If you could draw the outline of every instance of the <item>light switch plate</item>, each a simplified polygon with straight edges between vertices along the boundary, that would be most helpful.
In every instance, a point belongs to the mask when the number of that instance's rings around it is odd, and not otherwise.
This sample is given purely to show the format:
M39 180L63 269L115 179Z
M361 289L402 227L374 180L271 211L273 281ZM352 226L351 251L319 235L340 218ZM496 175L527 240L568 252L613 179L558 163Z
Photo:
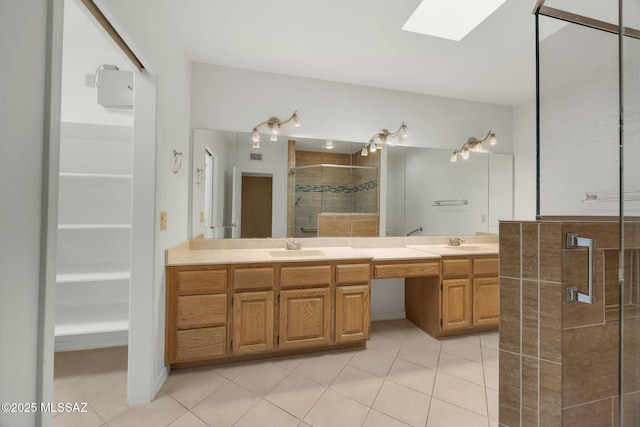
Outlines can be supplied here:
M160 213L160 230L162 231L167 230L167 213L168 212L164 211Z

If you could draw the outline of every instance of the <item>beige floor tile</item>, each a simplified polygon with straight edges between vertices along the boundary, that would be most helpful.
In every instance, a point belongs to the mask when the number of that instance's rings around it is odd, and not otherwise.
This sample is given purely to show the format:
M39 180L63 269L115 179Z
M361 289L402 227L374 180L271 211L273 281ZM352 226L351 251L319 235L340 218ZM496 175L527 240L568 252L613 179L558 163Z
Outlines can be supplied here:
M487 332L489 333L484 333L480 335L481 340L481 344L483 347L487 347L495 349L499 349L499 336L498 332Z
M326 387L328 387L331 383L343 369L345 365L325 355L314 355L307 358L299 367L294 370L295 373Z
M370 408L353 400L327 389L323 395L305 417L303 421L315 427L360 426L366 417Z
M364 422L363 427L407 427L408 425L398 420L380 412L374 409L371 409Z
M490 420L498 421L499 415L499 395L498 391L494 390L487 389L486 392L487 398L488 414Z
M436 374L435 370L398 359L396 359L393 364L387 377L387 379L393 382L420 392L424 394L431 395L433 391L433 387Z
M54 427L95 427L102 426L104 422L93 408L89 406L86 409L87 413L77 412L61 412L54 415L53 422ZM69 403L73 403L76 401L72 401Z
M487 409L485 392L485 388L476 384L445 374L439 372L436 377L434 389L433 397L444 401L468 410L480 415L487 417Z
M457 337L453 338L453 339L479 346L481 345L481 339L479 334L471 334L469 335L464 335Z
M386 376L394 360L394 358L378 352L376 351L368 349L355 355L347 365L383 378Z
M406 343L405 342L399 352L397 358L415 364L425 367L434 369L437 367L440 351L432 348L425 344Z
M162 394L157 397L152 402L133 406L128 410L122 414L108 422L109 427L132 427L147 426L162 427L168 425L186 413L187 409L167 394Z
M383 335L393 339L403 340L410 331L416 328L409 321L405 322L388 321L380 321L376 322L372 322L371 327L371 335Z
M235 424L236 427L295 427L299 424L300 420L283 410L264 400L260 402Z
M487 427L488 423L488 419L487 418L453 405L434 398L431 402L431 406L427 423L427 427L449 427L453 426L460 427Z
M485 386L483 367L482 363L474 362L469 360L443 353L440 356L439 362L437 370L440 372L462 379L472 382L481 386Z
M485 365L484 367L485 385L488 389L499 390L499 369Z
M458 338L448 338L442 342L442 352L455 356L482 363L482 354L480 345L471 344Z
M234 379L244 372L257 362L239 362L237 363L232 363L219 366L215 368L216 372L226 378L230 380Z
M333 351L326 353L326 356L338 362L346 365L351 359L354 355L361 351L365 351L365 347L354 350L339 350Z
M126 372L118 375L106 374L96 374L84 376L73 383L76 388L82 397L83 401L89 402L103 420L107 422L126 411L130 408L127 402L127 379Z
M493 367L494 368L499 369L499 350L492 348L486 347L482 347L482 352L483 362L485 366Z
M371 338L366 345L367 349L373 350L386 355L393 357L395 357L399 351L402 345L402 341L395 340L382 335L371 334Z
M265 362L251 367L235 378L233 381L237 384L245 388L258 396L263 396L267 394L285 378L290 374L290 372L270 362Z
M65 376L54 378L53 403L68 403L81 402L86 401L77 390L70 380ZM54 416L61 414L59 413L55 413Z
M90 350L85 350L74 352L60 352L55 354L55 360L57 360L59 368L65 373L68 378L74 381L84 376L92 374L116 371L127 371L128 350L126 346L124 347L118 347Z
M292 356L279 358L271 359L271 362L278 366L291 372L292 372L301 364L305 361L308 356L302 355L304 356Z
M234 383L230 382L224 386L213 394L197 405L191 411L198 417L211 426L222 427L228 427L234 424L262 399Z
M268 401L301 419L306 415L327 388L296 374L292 373L273 389L265 398Z
M313 427L303 421L300 421L300 422L297 427Z
M430 397L416 391L389 381L385 381L372 407L377 410L412 426L417 427L423 427L426 422L429 409Z
M369 406L373 403L384 381L384 379L372 374L347 366L343 370L333 382L330 387L332 390L363 404Z
M172 371L164 385L162 391L170 395L176 400L189 409L193 407L198 403L226 384L228 380L220 375L210 367L205 368L189 369Z
M489 427L499 427L499 425L498 421L490 420L489 421Z
M442 341L434 338L429 335L416 327L414 329L408 332L405 337L403 341L403 345L408 346L415 346L426 347L435 350L440 351L442 343Z
M190 412L186 412L186 413L170 424L169 423L169 427L209 427L205 422L200 419Z

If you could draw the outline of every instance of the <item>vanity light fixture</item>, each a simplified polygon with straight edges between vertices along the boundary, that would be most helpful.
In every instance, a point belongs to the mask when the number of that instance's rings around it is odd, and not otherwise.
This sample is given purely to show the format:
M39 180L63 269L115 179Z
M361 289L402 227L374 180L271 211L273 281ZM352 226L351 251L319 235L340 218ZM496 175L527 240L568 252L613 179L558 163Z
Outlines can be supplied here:
M276 117L272 117L265 121L260 123L253 128L251 137L252 141L252 149L260 149L260 139L259 128L264 125L267 126L271 135L270 140L273 141L277 141L282 125L287 123L293 120L294 127L300 127L300 121L296 110L288 119L283 121Z
M463 145L459 150L455 150L450 158L450 162L457 162L459 156L464 160L469 159L471 150L478 151L482 150L482 143L487 140L489 140L489 144L493 146L497 144L496 134L491 131L489 131L487 135L481 140L474 137L470 137Z
M327 140L325 144L325 148L328 150L333 150L335 147L334 142L331 140Z
M392 145L397 141L401 142L409 136L406 123L403 121L398 130L394 132L389 131L388 129L382 129L372 136L367 144L366 143L361 152L361 156L367 156L369 152L373 153L382 148L382 144ZM380 143L376 142L376 139L380 141Z

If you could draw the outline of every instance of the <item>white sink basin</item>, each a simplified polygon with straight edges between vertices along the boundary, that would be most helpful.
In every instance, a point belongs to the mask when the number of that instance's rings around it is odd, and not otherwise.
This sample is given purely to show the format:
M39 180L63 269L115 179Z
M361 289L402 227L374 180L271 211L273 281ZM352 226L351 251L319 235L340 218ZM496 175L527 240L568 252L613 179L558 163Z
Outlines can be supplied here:
M270 251L269 254L274 257L304 257L317 256L321 256L325 255L323 251L319 250L281 250L277 251Z

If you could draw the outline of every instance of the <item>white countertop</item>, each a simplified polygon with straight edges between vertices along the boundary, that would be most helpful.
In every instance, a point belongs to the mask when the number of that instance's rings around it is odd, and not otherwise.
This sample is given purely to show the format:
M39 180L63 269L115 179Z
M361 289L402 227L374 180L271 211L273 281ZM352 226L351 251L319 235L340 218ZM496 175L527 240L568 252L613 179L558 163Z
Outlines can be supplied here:
M450 247L446 245L415 245L391 247L361 247L355 248L346 246L326 247L304 247L300 251L292 250L288 251L281 248L210 249L189 249L185 246L167 251L166 258L166 266L172 266L181 265L251 263L328 261L346 259L359 259L376 261L395 260L416 260L437 259L443 256L462 256L494 254L498 254L498 243L483 243L481 244L463 244L458 247Z

